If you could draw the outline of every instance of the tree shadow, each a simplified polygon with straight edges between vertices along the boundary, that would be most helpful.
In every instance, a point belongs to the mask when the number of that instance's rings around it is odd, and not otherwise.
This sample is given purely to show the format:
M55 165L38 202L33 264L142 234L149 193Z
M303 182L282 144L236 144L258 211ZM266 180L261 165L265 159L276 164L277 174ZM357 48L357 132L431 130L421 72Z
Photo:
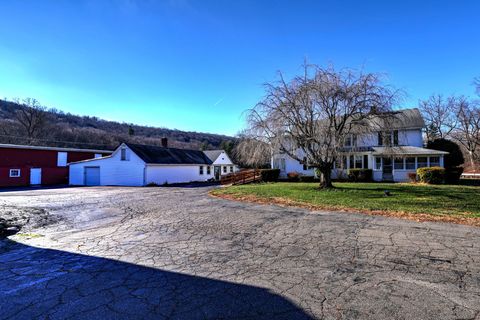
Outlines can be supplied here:
M58 319L72 318L77 319L165 319L233 319L237 318L272 319L313 319L313 317L289 300L264 288L157 269L109 259L49 249L36 248L5 239L0 241L0 319L31 319L36 317Z

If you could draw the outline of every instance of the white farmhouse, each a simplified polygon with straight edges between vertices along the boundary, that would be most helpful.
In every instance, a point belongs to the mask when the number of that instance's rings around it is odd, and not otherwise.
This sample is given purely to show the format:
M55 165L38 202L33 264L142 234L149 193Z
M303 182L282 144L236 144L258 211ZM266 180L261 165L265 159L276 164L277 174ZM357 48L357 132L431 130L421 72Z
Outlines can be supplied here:
M224 150L208 150L204 152L206 155L212 162L214 169L214 175L216 180L220 179L221 175L225 175L231 173L237 172L239 167L235 165L227 154Z
M69 163L69 185L76 185L143 186L152 183L160 185L165 184L207 181L214 178L213 162L203 151L171 148L166 147L166 142L164 147L123 143L110 155L105 157Z
M444 156L447 152L440 151L423 148L422 130L425 125L422 117L418 109L407 109L395 112L395 115L386 125L384 118L371 118L365 126L370 129L366 130L362 127L361 133L353 134L347 138L340 157L336 159L331 178L346 178L349 169L356 168L372 169L374 181L408 181L408 173L415 172L417 168L438 166L443 167ZM274 153L271 160L272 167L281 170L280 177L286 177L288 172L296 172L303 175L314 175L314 169L308 166L307 161L300 162L283 153ZM297 150L297 156L303 159L302 150Z

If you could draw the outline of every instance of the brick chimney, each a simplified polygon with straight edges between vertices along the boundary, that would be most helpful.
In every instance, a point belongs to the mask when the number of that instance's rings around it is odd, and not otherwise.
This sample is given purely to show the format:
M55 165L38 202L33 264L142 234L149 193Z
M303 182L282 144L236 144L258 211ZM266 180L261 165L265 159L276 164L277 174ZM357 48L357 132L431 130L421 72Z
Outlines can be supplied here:
M162 137L161 142L162 147L167 148L168 148L168 140L167 138L163 138Z

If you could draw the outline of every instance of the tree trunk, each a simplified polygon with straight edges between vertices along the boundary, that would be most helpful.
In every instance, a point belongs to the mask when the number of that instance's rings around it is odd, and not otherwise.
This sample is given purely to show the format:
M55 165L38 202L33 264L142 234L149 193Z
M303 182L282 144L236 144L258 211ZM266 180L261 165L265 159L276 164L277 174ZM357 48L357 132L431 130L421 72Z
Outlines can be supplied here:
M320 174L320 188L322 189L326 189L333 188L333 186L331 178L331 168L327 167L325 168L319 168Z

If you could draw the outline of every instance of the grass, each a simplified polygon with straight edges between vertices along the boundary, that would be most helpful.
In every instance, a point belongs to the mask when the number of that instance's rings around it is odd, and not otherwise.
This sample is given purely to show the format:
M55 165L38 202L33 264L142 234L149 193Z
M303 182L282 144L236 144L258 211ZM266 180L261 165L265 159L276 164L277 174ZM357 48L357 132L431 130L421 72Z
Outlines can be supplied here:
M321 209L355 210L382 214L391 213L401 213L413 218L421 216L433 218L421 220L443 220L463 223L459 221L452 221L458 219L469 220L468 224L480 224L480 187L449 185L396 184L378 183L334 183L335 188L331 190L318 190L318 183L292 183L280 182L278 183L267 183L233 186L212 191L213 195L227 198L268 203L276 203L303 206ZM384 196L385 189L393 195L389 197Z

